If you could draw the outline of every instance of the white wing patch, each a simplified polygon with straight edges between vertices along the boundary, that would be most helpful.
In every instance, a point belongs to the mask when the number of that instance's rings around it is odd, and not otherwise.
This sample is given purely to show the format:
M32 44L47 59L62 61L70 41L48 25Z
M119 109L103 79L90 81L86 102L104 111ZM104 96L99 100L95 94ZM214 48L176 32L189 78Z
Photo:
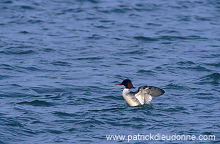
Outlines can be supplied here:
M146 90L144 88L140 88L138 94L137 92L135 96L143 106L143 104L150 104L151 100L152 100L152 96L148 94Z
M141 91L139 91L135 96L139 101L141 104L142 106L144 103L144 97Z

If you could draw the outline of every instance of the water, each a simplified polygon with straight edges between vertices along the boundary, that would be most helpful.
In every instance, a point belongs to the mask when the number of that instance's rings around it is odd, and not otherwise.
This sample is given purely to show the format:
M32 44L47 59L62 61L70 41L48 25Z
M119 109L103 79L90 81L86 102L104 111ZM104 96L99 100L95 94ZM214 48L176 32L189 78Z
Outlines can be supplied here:
M0 117L0 143L9 144L45 143L49 144L60 143L64 144L71 143L87 144L92 143L128 143L126 140L112 141L106 141L106 135L117 135L158 134L171 135L175 134L182 135L216 135L216 141L151 141L150 143L220 143L219 107L220 85L220 37L220 4L218 0L192 0L178 1L172 0L166 1L152 0L146 1L136 0L132 1L88 0L54 0L46 1L40 0L36 1L20 0L1 0L0 5L0 99L1 106ZM166 92L163 96L153 99L152 105L129 107L121 96L122 87L114 85L126 78L131 79L136 87L144 85L151 85L163 88ZM129 143L148 143L149 141L134 140Z

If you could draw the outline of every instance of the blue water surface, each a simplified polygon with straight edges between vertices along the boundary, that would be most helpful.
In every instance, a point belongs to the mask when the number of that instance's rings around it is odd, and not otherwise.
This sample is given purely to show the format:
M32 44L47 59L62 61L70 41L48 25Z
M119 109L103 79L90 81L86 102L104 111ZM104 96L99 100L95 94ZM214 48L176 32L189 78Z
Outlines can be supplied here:
M220 85L220 2L216 0L150 0L146 1L140 0L127 1L123 0L36 0L0 0L0 102L1 106L0 115L0 143L5 144L60 144L77 143L81 144L102 143L133 143L137 144L148 143L166 144L175 143L192 143L198 144L203 143L216 144L220 143ZM129 107L121 95L122 87L114 85L126 78L131 79L136 87L150 85L162 88L167 92L162 96L153 99L152 104L143 106ZM106 135L139 135L137 134L147 135L151 134L178 135L215 135L215 140L179 141L165 140L152 141L140 140L133 140L129 142L125 140L107 140Z

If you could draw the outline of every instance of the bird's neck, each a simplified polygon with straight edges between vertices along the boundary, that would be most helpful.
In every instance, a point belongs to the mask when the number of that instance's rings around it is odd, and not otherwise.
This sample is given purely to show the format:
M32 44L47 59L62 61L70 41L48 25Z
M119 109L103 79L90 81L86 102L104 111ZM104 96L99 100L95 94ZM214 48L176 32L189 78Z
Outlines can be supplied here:
M124 88L122 93L123 97L124 95L128 95L130 93L130 89L126 88Z

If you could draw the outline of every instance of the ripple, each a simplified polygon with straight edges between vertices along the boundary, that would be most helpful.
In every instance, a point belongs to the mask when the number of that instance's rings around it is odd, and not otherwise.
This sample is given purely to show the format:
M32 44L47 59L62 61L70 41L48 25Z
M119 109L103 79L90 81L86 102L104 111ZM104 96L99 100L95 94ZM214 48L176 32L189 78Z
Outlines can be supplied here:
M214 93L207 93L209 92L205 93L199 92L200 93L196 93L196 97L194 98L198 99L209 100L217 99L216 98L213 94Z
M176 63L179 65L194 65L195 63L191 61L180 61Z
M31 89L39 94L50 93L64 93L65 91L65 90L61 88L57 88L45 86L41 86L43 87L32 87Z
M205 76L201 78L201 84L206 83L215 84L213 85L218 84L220 83L220 74L218 73L212 73L212 74Z
M13 67L11 65L7 64L0 64L0 68L3 69L9 70L13 70Z
M140 70L136 73L144 74L155 75L155 72L151 70Z
M5 93L0 93L1 97L11 98L15 98L28 97L34 97L35 95L28 94L23 92L24 93L18 92L3 92ZM17 84L14 85L13 83L12 86L14 86Z
M71 63L60 61L56 61L52 63L53 65L60 66L71 66Z
M33 101L29 101L31 102L26 101L20 102L16 104L26 105L39 106L47 107L55 105L52 103L40 100L35 100Z
M53 112L53 114L59 117L73 117L77 115L75 114L70 113L62 112L56 111L58 112Z
M194 65L193 66L184 66L184 65L183 66L180 66L178 67L179 69L194 70L195 71L201 72L204 71L204 72L211 72L212 70L209 69L203 66L197 65L197 66L194 66ZM186 64L185 64L186 65ZM191 65L191 64L190 65Z
M206 65L217 67L220 67L220 62L216 62L218 63L206 63Z
M63 131L59 130L51 129L47 129L46 131L52 134L60 134L65 133Z
M204 40L208 39L200 36L193 35L189 35L191 36L160 36L159 39L164 40L168 40L172 41L177 40Z
M9 4L12 4L13 2L14 1L6 0L1 3Z
M209 79L216 80L220 80L220 74L218 73L213 73L209 75L208 75L202 78L205 79Z
M0 80L2 80L7 79L13 77L9 75L0 75Z
M186 108L181 106L176 106L178 107L170 108L166 109L167 112L176 112L183 111L187 111L187 109Z
M119 53L121 54L125 54L125 55L129 54L133 55L140 54L140 55L145 53L145 51L137 50L131 50L133 51L123 52ZM134 59L138 59L140 58L136 58Z
M85 57L81 58L77 58L76 60L102 60L104 58L102 57Z
M134 117L129 120L130 121L134 121L138 123L139 122L144 122L148 121L144 118L138 117Z
M22 127L23 125L17 121L10 121L10 122L5 125L8 125L9 126Z
M100 109L96 110L98 109L94 110L90 110L88 111L95 112L118 112L120 110L124 110L127 108L123 107L113 107L111 108Z
M171 89L182 90L186 90L191 89L186 86L183 86L179 84L175 84L171 83L167 85L166 88L167 89Z
M39 20L31 19L32 20L28 20L27 23L36 24L43 23L44 21L43 20Z
M131 9L125 6L121 6L120 8L114 8L104 9L100 9L99 12L106 13L107 14L116 13L120 14L121 12L122 14L128 12L129 11L133 11Z
M29 32L27 31L21 31L18 33L25 34L29 34Z
M0 51L0 53L10 55L22 55L35 54L36 52L32 50L23 50L15 51L3 50L5 51Z
M24 5L20 6L21 9L29 10L33 10L34 8L30 6Z
M76 0L79 2L88 2L92 3L97 4L101 1L98 0Z
M135 36L134 39L139 40L146 42L151 42L158 41L158 39L156 38L147 37L143 36Z
M18 68L31 71L40 71L42 70L36 67L25 67L17 66L17 68Z
M104 38L106 38L100 35L94 34L93 35L86 38L86 39L91 40L100 40Z
M95 125L99 125L106 124L102 121L97 119L93 119L89 120L90 119L84 119L86 120L76 122L77 125L85 125L83 126L88 125L92 126Z

